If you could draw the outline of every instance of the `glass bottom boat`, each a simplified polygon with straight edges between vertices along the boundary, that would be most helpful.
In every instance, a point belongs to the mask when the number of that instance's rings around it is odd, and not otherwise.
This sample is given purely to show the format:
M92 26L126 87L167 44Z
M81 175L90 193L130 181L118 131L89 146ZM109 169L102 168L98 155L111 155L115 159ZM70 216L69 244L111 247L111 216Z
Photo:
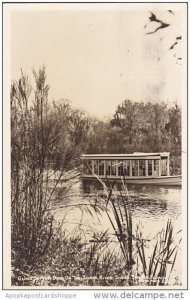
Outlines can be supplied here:
M99 178L103 180L118 180L125 179L126 184L151 185L155 185L180 186L182 183L182 175L170 175L170 168L169 159L170 153L166 152L160 153L144 153L122 154L85 154L80 157L82 161L84 166L81 178L85 179L97 179Z

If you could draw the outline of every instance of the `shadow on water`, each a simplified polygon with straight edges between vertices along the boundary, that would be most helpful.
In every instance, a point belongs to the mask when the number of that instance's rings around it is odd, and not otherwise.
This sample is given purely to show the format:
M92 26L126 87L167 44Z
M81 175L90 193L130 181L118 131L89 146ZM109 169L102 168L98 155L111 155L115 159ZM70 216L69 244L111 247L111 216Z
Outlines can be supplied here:
M142 222L146 228L147 232L152 231L156 232L166 224L168 219L172 219L175 224L181 228L181 189L177 187L144 186L135 186L129 185L127 194L129 195L132 205L131 205L134 221L135 223ZM71 222L76 224L81 223L81 218L83 218L82 222L84 226L92 226L91 217L87 214L81 211L83 205L85 207L98 201L102 201L106 200L106 196L104 192L102 184L96 180L80 180L78 177L75 181L69 182L57 189L57 195L55 195L55 199L53 205L55 211L55 215L59 221L63 219L66 214L68 223L67 225L69 229ZM123 190L123 184L116 182L114 189L115 197L119 196L119 191L123 191L122 194L127 192ZM102 216L98 226L102 226L105 220L105 216ZM94 227L96 228L98 220L94 219Z
M135 215L141 217L145 216L152 217L160 217L160 214L164 215L168 215L168 218L174 218L178 216L181 212L181 187L174 187L148 186L128 185L127 188L128 191L127 194L130 198L132 203L132 210L135 211ZM80 191L83 196L88 197L88 195L93 195L99 194L99 196L104 195L103 187L101 183L96 180L80 180ZM124 194L125 193L123 184L120 182L116 182L113 189L115 192L120 191ZM107 182L106 185L108 188L112 183Z

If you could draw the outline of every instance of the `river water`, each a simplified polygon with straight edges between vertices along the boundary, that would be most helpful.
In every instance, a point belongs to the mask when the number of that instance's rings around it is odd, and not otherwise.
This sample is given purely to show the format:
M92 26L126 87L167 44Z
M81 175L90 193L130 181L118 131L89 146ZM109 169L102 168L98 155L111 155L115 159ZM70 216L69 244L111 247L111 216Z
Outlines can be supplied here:
M177 187L140 186L128 186L128 194L133 203L133 218L136 223L141 222L147 234L155 234L166 225L168 219L171 219L175 228L181 228L181 189ZM104 196L101 185L93 181L89 181L83 182L77 179L59 188L59 197L57 197L53 204L56 221L64 221L65 226L68 231L72 230L75 227L80 224L92 231L94 230L101 229L111 228L105 217L104 212L101 216L94 214L93 209L90 210L93 216L87 212L88 205L93 203L99 198ZM115 188L115 190L120 188L120 186Z
M59 197L55 197L53 205L55 218L57 222L63 222L64 230L69 233L74 231L79 227L83 229L85 239L89 239L93 237L94 233L99 233L108 230L109 234L113 234L113 230L109 220L104 211L99 214L94 212L93 205L95 201L106 201L105 193L102 189L102 185L94 181L82 181L79 179L75 179L75 180L66 185L60 186L58 190ZM152 240L158 232L165 228L169 218L171 220L174 227L174 233L177 233L181 228L181 223L182 219L181 212L181 189L177 187L140 186L128 186L128 194L132 203L132 207L133 231L139 224L143 233L143 238ZM181 271L181 263L180 246L174 270L174 275L180 277ZM117 185L114 189L116 194L121 187ZM175 241L178 245L179 238L178 236Z

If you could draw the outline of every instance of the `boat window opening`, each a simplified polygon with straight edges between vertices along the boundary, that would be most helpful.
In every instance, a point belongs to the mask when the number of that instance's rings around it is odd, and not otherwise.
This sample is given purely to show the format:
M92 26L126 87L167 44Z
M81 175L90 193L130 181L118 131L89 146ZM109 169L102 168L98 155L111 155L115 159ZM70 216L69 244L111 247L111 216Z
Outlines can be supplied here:
M124 169L124 175L126 176L130 176L130 162L128 159L126 162L125 160Z
M154 160L154 171L157 171L158 169L158 160Z
M131 160L132 166L132 176L138 176L138 160Z
M104 162L105 161L101 160L99 162L99 175L104 175Z
M154 160L153 167L154 176L159 176L159 161L158 160Z
M98 160L94 160L94 173L97 175L99 175L99 161Z
M145 161L146 160L139 160L139 176L146 176Z
M167 159L161 159L161 176L166 176L167 174Z
M111 171L112 174L110 174L116 176L116 173L117 161L113 161L111 162L112 166Z
M124 176L124 162L123 161L119 161L118 164L118 176Z
M111 175L111 161L107 160L106 163L106 175L109 175L107 176Z
M148 160L148 176L152 176L152 160Z

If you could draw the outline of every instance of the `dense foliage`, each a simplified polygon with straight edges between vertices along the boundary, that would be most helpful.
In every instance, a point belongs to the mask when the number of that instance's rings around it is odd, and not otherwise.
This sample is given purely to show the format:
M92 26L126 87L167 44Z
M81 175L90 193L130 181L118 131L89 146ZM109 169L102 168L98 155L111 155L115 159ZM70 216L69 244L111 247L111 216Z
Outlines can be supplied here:
M107 121L92 120L92 129L89 135L87 153L122 153L145 152L171 152L171 165L173 168L175 173L180 172L181 142L181 108L176 104L170 107L163 103L153 103L133 102L129 100L126 100L118 106L111 120Z
M20 79L12 83L11 90L11 198L12 220L12 251L14 258L20 258L24 259L29 263L33 263L34 260L45 254L50 244L53 233L53 218L49 211L50 204L58 182L68 169L74 168L79 162L79 157L82 150L85 137L89 127L89 122L82 112L72 109L68 102L62 101L57 104L54 103L50 105L48 102L48 93L49 87L46 83L46 76L45 69L43 68L38 72L34 72L34 87L28 77L22 74ZM59 167L59 174L55 183L52 178Z

